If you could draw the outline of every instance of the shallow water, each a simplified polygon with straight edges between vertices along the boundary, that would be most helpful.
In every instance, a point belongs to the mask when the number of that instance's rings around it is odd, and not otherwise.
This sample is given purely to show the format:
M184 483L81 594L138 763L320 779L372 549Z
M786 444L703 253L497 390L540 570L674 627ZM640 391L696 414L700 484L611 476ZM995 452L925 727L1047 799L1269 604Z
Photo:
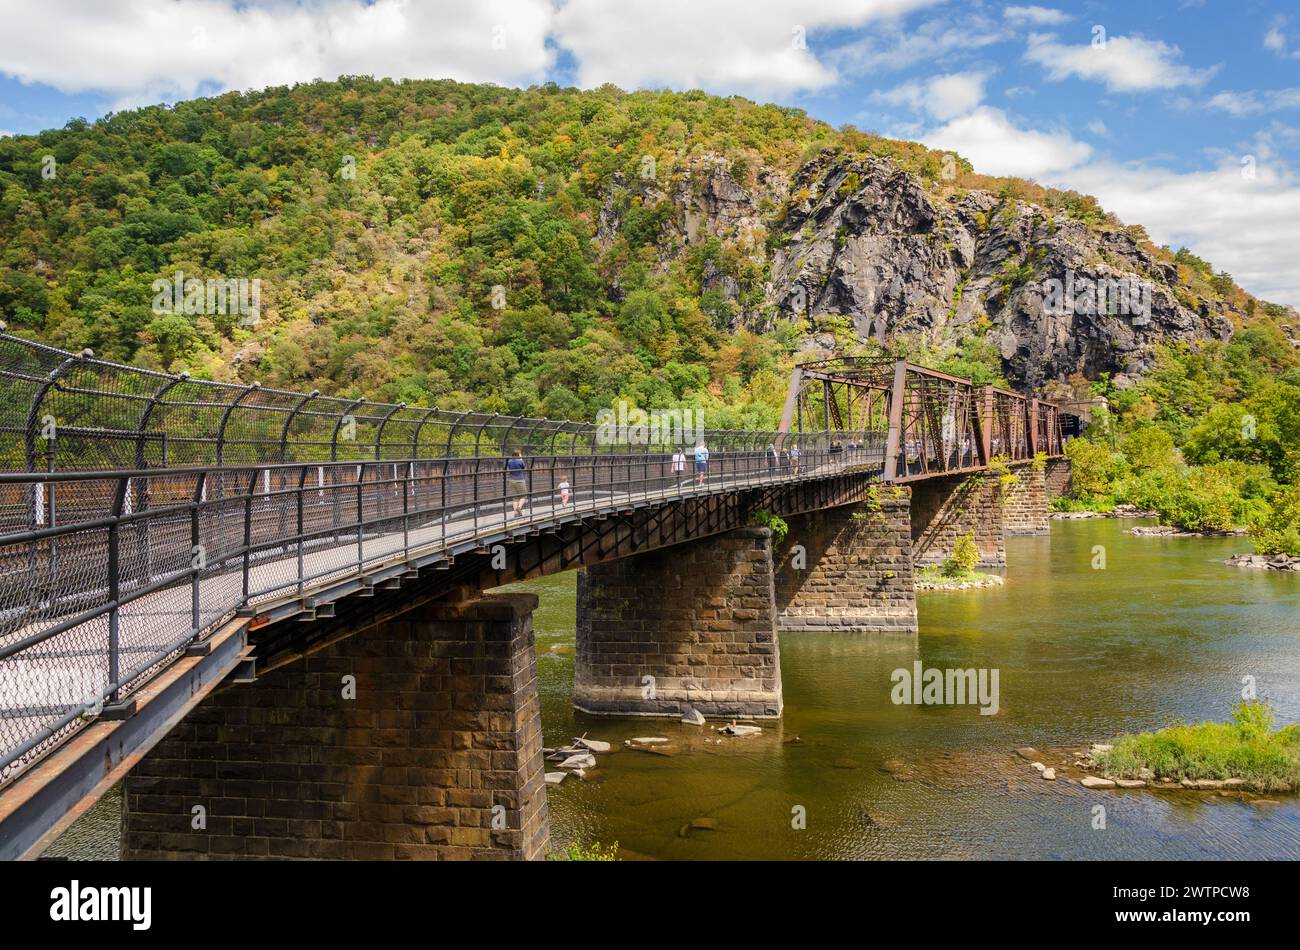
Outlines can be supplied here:
M1279 572L1251 572L1214 562L1246 547L1241 539L1141 539L1122 533L1129 521L1054 521L1050 538L1009 538L1007 584L1001 588L919 594L920 634L914 639L845 634L788 634L780 640L785 706L782 721L764 725L764 735L689 747L668 758L627 750L602 758L590 782L567 781L549 796L554 845L577 839L616 842L630 854L667 858L1300 858L1300 800L1289 795L1270 805L1202 793L1094 792L1073 784L1045 782L1010 750L1020 746L1082 748L1125 731L1156 728L1176 719L1225 719L1248 674L1277 710L1279 723L1300 721L1300 576ZM572 580L562 576L526 585L543 596L537 619L544 726L548 746L582 733L618 742L632 735L717 736L711 731L658 720L603 720L571 711L573 656L547 654L552 645L573 643ZM998 668L1001 709L995 716L981 716L976 706L894 705L890 673L919 659L928 668ZM1092 570L1095 544L1105 546L1107 569ZM697 817L716 821L711 831L683 828ZM805 809L806 828L791 828L793 807ZM1095 830L1097 804L1105 806L1106 828Z
M920 635L898 638L842 634L789 634L780 643L786 712L756 737L719 739L714 731L665 720L596 718L573 712L574 574L517 585L542 596L535 620L545 744L555 746L583 733L617 744L585 783L573 780L548 790L553 849L575 840L620 844L623 856L677 859L766 858L1300 858L1300 797L1276 795L1271 803L1203 793L1086 790L1076 784L1044 782L1010 750L1028 744L1050 754L1178 720L1224 719L1250 674L1283 723L1300 721L1300 574L1245 571L1214 562L1247 547L1241 539L1136 538L1122 533L1129 521L1054 521L1050 538L1009 538L1007 584L1001 588L919 594ZM890 701L891 673L920 659L926 667L998 669L1000 712L983 717L976 706L897 706ZM119 803L105 799L46 853L79 857L114 857ZM658 756L619 748L623 739L648 733L673 737L676 755ZM1092 570L1095 545L1105 546L1106 570ZM804 810L805 828L792 828L796 807ZM1097 804L1105 807L1105 829L1098 829ZM710 819L711 828L689 828L695 819Z

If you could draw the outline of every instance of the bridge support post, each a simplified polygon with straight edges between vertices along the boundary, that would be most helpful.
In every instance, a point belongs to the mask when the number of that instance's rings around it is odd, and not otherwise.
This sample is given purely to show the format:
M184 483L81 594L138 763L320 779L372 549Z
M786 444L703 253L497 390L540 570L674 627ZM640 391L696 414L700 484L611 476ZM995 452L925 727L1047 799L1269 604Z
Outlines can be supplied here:
M976 474L929 478L912 483L911 526L914 565L936 565L952 554L957 538L972 533L980 553L979 567L1005 567L1004 501L1002 487L997 476Z
M431 602L262 676L258 681L218 691L184 720L132 772L124 785L124 858L527 859L543 858L548 838L541 728L531 616L537 597L517 594Z
M1045 477L1046 467L1030 463L1013 469L1018 481L1005 489L1005 514L1004 531L1007 536L1046 535L1050 533L1047 490Z
M779 556L776 583L779 631L796 632L836 630L869 633L914 633L918 631L910 530L910 498L906 489L881 488L878 497L869 502L826 509L789 519L790 529Z
M1049 505L1058 498L1072 496L1072 470L1070 461L1066 458L1055 458L1047 462L1044 476L1047 504Z
M774 718L782 713L782 698L770 529L746 527L681 545L590 566L579 574L574 702L576 709L590 714L678 716L693 708L707 717L736 716Z

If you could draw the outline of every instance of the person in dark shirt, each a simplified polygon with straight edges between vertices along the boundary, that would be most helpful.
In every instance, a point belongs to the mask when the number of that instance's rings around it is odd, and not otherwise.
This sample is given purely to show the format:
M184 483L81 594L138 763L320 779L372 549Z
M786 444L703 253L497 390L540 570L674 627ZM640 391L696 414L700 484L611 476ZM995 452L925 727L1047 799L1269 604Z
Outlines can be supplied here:
M506 464L508 494L511 498L513 509L513 516L518 517L523 515L524 506L527 500L527 486L526 463L522 457L521 450L516 449Z

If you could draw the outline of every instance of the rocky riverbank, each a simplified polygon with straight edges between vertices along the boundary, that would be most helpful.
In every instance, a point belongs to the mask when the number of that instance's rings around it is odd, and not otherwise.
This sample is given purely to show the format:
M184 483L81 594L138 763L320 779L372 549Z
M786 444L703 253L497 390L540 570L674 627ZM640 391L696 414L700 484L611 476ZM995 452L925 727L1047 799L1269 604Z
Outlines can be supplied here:
M1223 795L1241 794L1253 797L1270 793L1276 794L1277 790L1257 786L1244 778L1208 779L1162 776L1150 769L1142 768L1134 778L1109 774L1103 766L1104 756L1114 747L1107 744L1092 744L1088 750L1066 749L1040 751L1031 747L1022 747L1014 751L1033 768L1043 780L1076 783L1085 788L1100 790L1113 789L1149 789L1159 791L1180 791L1217 792Z
M1168 525L1157 525L1155 526L1139 526L1128 529L1127 533L1140 537L1174 537L1179 538L1202 537L1228 537L1243 536L1247 534L1245 529L1212 530L1194 531Z
M1300 557L1280 553L1268 555L1251 553L1234 555L1222 561L1228 565L1248 569L1289 571L1300 572Z
M1131 505L1121 504L1106 512L1100 512L1088 510L1082 511L1055 511L1050 513L1050 518L1056 520L1081 520L1107 518L1124 519L1153 519L1159 517L1159 512L1152 510L1141 509Z
M917 570L914 576L914 590L942 590L947 591L989 588L1004 585L1005 579L1000 575L973 571L954 576L945 575L939 568L930 567Z

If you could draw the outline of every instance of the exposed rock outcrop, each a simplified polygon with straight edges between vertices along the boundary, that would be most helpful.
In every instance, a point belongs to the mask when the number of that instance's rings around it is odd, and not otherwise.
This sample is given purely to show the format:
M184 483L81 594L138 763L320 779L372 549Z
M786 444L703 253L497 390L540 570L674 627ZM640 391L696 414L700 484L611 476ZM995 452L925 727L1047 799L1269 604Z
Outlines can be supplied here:
M792 320L821 345L819 317L847 317L858 338L886 340L899 333L919 333L938 346L980 333L996 345L1008 375L1030 386L1076 374L1132 377L1150 368L1156 342L1229 337L1234 326L1223 304L1196 298L1179 285L1178 268L1154 255L1125 228L1090 224L1070 216L984 191L932 188L889 158L850 159L825 151L802 165L791 180L766 166L738 179L724 160L715 156L692 156L667 184L652 175L631 182L617 177L600 210L596 240L606 248L615 240L623 215L632 204L661 210L659 246L664 266L699 244L716 238L747 266L726 268L707 261L701 277L703 289L716 291L735 305L735 322L757 330L770 329L777 320Z

